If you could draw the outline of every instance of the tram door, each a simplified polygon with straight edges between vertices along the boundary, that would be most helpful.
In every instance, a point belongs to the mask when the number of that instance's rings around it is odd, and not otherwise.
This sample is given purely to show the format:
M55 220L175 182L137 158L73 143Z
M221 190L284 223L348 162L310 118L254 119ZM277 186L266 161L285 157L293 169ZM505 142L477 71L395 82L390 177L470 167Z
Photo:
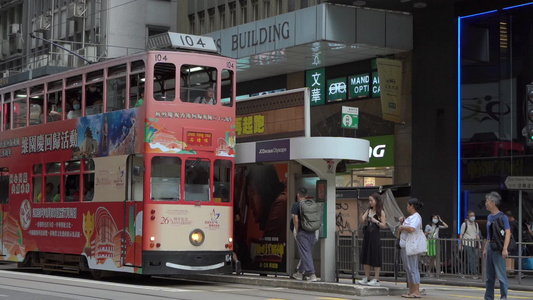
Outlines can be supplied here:
M4 246L4 239L7 233L6 227L9 222L5 222L4 218L6 217L7 213L6 213L9 209L9 170L6 168L0 168L0 260L5 258L6 253L3 252Z
M129 238L123 240L127 256L122 259L123 265L134 266L141 266L142 224L143 192L144 164L142 156L130 155L127 162L127 178L128 186L127 190L128 196L125 205L125 228L128 228L129 234Z

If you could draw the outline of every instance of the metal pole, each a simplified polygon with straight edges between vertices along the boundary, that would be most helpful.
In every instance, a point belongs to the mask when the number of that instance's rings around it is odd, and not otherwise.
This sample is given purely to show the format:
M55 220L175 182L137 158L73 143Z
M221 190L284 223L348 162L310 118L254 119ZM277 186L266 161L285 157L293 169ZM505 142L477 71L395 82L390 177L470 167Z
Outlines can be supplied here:
M519 204L518 219L519 223L518 228L518 258L518 283L521 284L522 272L522 244L523 240L522 233L522 200L523 202L522 197L523 191L519 189Z

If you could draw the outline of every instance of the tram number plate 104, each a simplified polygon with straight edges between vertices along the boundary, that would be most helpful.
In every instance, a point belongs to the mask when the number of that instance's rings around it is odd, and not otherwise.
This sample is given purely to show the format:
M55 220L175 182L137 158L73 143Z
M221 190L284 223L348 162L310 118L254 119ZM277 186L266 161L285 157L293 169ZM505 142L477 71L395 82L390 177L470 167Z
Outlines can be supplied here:
M216 52L218 51L214 41L212 37L192 35L186 34L176 33L172 33L168 32L170 37L173 45L177 45L180 48L195 50L208 51Z

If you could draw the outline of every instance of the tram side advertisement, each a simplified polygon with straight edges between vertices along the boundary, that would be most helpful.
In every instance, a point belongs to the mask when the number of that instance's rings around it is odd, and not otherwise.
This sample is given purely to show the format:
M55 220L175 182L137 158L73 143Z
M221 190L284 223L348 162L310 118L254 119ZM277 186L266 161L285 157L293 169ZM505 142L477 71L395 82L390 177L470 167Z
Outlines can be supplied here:
M129 154L138 153L142 148L143 140L135 137L144 129L137 108L67 120L42 126L29 127L17 132L6 132L6 138L0 141L1 154L0 164L9 168L9 205L2 205L1 222L2 237L1 260L22 261L27 254L34 251L75 254L86 256L91 268L125 271L124 265L134 265L139 259L133 250L141 241L142 208L135 209L132 213L125 216L123 203L102 197L106 194L124 194L126 185L125 179L126 158ZM60 173L44 175L42 171L36 172L34 168L44 162L71 162L82 158L94 160L94 173L98 174L94 186L94 198L89 199L86 190L84 196L80 195L79 190L69 196L59 195L59 190L55 185L51 192L41 193L41 183L51 179L53 175L58 184L61 180ZM129 272L135 272L134 268L129 268ZM82 196L85 202L79 202ZM16 133L20 134L16 137L12 136Z

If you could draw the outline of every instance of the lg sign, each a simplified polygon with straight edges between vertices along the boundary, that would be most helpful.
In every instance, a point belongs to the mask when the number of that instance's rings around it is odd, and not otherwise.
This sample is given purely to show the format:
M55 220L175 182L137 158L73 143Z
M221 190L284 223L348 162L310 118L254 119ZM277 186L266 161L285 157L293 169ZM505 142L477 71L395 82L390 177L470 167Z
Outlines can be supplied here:
M380 158L384 157L386 145L384 144L380 145L376 145L374 148L370 147L369 148L369 157L372 158L372 157L376 158Z

